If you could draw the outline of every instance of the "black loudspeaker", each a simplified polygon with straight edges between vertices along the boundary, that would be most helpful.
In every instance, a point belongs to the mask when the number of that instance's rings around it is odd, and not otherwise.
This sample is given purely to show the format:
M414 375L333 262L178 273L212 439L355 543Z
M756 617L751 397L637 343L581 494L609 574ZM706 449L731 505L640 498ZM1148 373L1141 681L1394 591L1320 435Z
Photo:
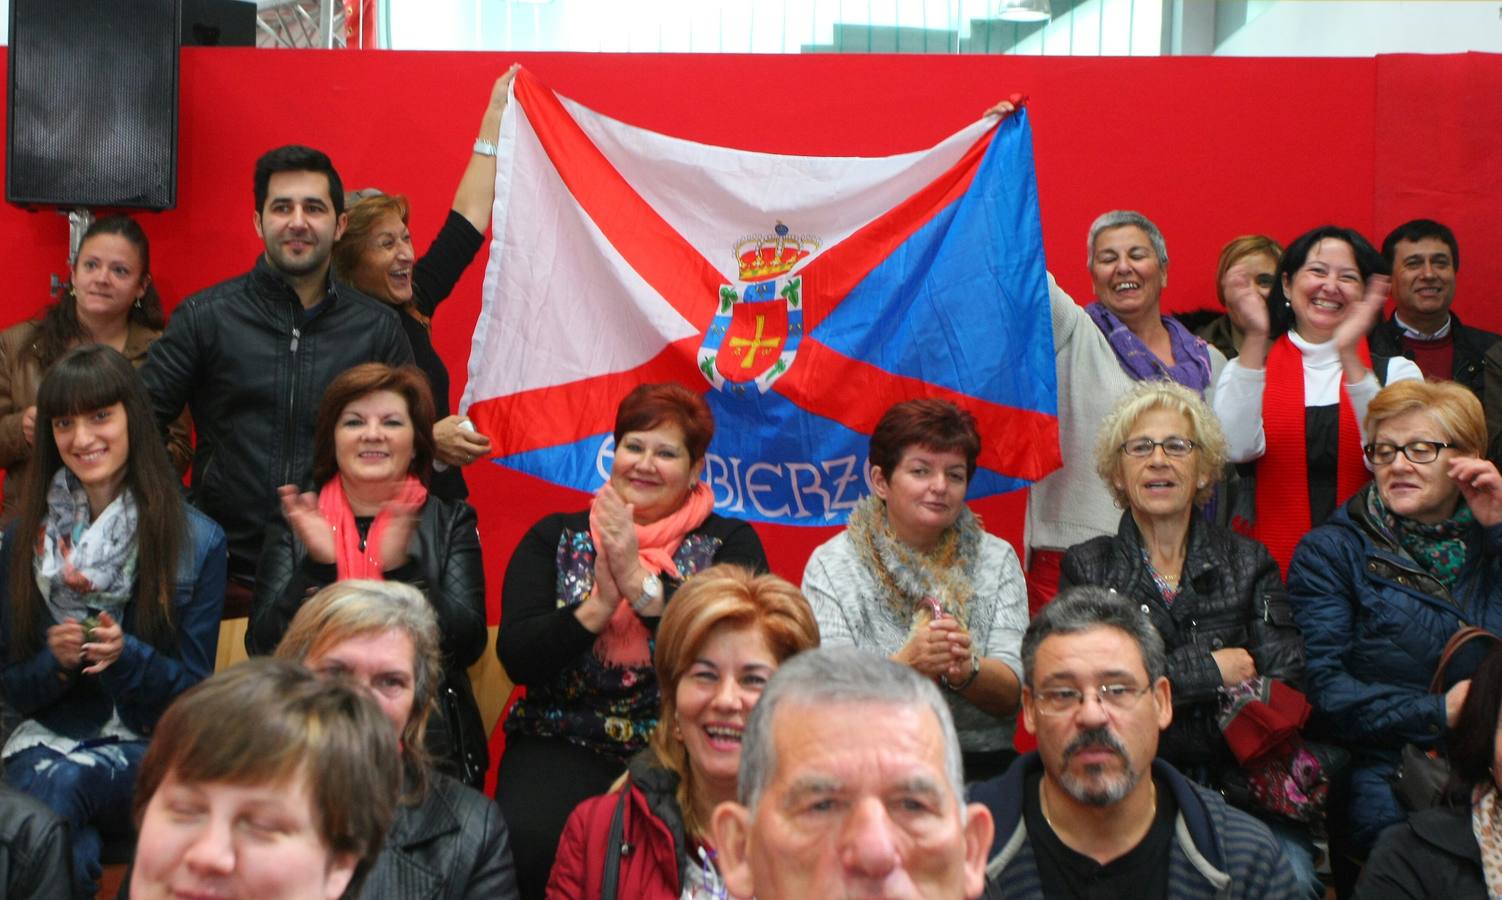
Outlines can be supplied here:
M175 206L180 0L11 0L9 63L6 200L21 205L166 209Z

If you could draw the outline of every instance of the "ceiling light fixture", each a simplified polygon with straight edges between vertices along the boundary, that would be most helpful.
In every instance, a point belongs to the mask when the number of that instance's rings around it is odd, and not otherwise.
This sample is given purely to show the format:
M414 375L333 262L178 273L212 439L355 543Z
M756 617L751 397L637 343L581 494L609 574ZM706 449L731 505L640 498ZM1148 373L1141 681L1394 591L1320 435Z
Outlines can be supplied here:
M1045 22L1052 18L1049 0L1002 0L997 17L1003 21L1020 22Z

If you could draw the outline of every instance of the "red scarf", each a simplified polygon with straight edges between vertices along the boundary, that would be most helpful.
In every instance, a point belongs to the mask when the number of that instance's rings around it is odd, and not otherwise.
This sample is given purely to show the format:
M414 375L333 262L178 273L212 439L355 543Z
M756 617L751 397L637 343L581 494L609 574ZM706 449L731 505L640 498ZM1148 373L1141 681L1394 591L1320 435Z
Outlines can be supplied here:
M655 574L678 575L673 555L687 535L701 526L713 509L713 495L707 484L698 481L691 490L682 505L674 512L652 523L635 526L638 543L638 559L644 567ZM640 593L640 585L618 585L621 599L606 627L596 640L596 654L609 665L642 667L652 665L648 640L651 634L630 606ZM602 541L591 517L591 538L597 553Z
M362 545L354 513L347 499L340 476L336 474L322 488L319 495L319 509L332 528L334 533L337 576L338 580L355 579L383 580L383 567L379 555L382 536L391 519L392 508L419 509L426 503L428 491L415 476L408 475L396 496L383 506L375 518Z
M1303 354L1287 335L1275 342L1268 353L1262 415L1266 450L1257 467L1256 490L1256 522L1252 535L1266 546L1285 575L1296 544L1311 529L1311 512L1309 507ZM1359 425L1343 379L1339 395L1339 424L1337 450L1337 504L1343 503L1369 481L1370 475L1363 462ZM1371 363L1369 351L1364 340L1357 347L1362 362L1370 369Z

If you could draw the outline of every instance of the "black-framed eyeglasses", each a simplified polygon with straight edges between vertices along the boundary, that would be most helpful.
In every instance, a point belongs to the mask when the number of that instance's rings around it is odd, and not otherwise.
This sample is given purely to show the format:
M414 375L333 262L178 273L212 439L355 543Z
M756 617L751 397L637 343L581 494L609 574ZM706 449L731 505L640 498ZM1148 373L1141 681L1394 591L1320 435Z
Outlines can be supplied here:
M1120 711L1130 710L1149 689L1128 684L1117 683L1099 685L1088 693L1072 687L1063 687L1039 689L1032 692L1040 712L1049 715L1066 715L1072 713L1085 703L1087 693L1096 694L1104 708Z
M1435 441L1417 440L1400 446L1389 442L1375 442L1367 444L1363 449L1366 458L1374 465L1386 465L1392 462L1400 450L1411 463L1422 464L1433 462L1443 449L1458 448L1456 444Z
M1193 440L1177 436L1172 436L1161 441L1155 441L1146 437L1129 440L1119 446L1120 451L1128 456L1142 458L1151 456L1156 448L1162 447L1166 455L1172 457L1187 457L1198 447Z

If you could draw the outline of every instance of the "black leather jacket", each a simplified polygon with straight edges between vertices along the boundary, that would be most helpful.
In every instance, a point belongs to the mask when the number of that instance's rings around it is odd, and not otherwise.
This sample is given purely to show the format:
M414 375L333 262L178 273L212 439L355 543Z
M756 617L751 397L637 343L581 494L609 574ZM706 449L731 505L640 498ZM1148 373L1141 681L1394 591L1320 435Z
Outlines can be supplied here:
M190 500L223 527L228 540L231 578L245 584L251 579L268 523L279 515L278 486L306 482L312 467L314 420L324 389L336 376L357 363L376 361L399 365L413 362L412 351L392 308L332 280L326 298L309 319L293 288L260 257L251 272L194 294L176 308L161 338L152 345L142 372L162 432L188 405L196 432Z
M1263 545L1223 527L1203 522L1197 514L1192 520L1179 594L1171 607L1164 603L1141 552L1142 539L1130 511L1122 516L1117 535L1098 537L1070 548L1063 560L1060 586L1087 584L1110 588L1138 603L1165 640L1174 706L1173 722L1160 739L1158 755L1187 774L1203 767L1214 773L1236 764L1216 722L1221 675L1211 653L1222 648L1244 648L1253 656L1258 672L1297 687L1302 683L1303 646L1276 563Z
M429 495L409 543L409 563L385 574L386 579L410 583L424 593L437 616L444 673L439 686L439 708L431 715L426 738L429 749L443 770L458 774L468 770L482 780L489 761L488 740L466 670L485 650L487 635L483 564L474 509L462 501L448 501ZM312 593L338 579L334 565L312 562L280 516L268 529L257 572L253 604L245 640L247 651L253 655L270 654L276 647L298 609ZM453 726L462 732L450 738Z
M362 900L512 900L519 896L506 823L493 800L439 773L430 773L430 789L419 804L400 806L386 841L358 896Z
M73 889L69 832L65 822L40 802L8 786L0 786L0 896L15 898L69 897Z

